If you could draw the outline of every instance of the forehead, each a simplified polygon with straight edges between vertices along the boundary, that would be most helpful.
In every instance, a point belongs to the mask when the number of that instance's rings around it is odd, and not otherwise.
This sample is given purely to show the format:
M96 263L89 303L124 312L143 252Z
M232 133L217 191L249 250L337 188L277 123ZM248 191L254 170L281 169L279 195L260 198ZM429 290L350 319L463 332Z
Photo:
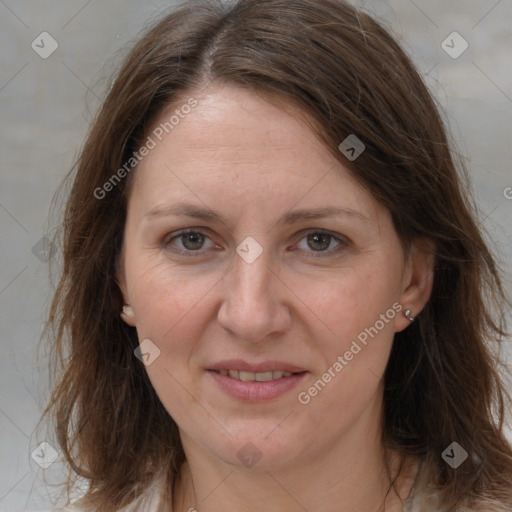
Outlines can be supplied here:
M181 105L185 105L192 97L198 104L187 114L182 116L169 132L163 135L164 142L169 150L174 152L174 160L185 155L187 159L214 153L220 157L228 158L235 155L239 158L246 154L245 160L266 157L281 153L295 154L300 148L317 158L326 151L314 132L305 124L306 114L285 98L266 95L230 84L219 84L208 88L198 93L183 97ZM153 131L163 127L165 132L165 124L180 107L180 102L162 111L152 127Z
M234 85L218 85L197 93L183 96L181 105L189 104L191 99L196 103L194 108L180 111L180 101L162 111L151 127L149 132L157 144L138 166L134 188L144 201L153 205L174 199L184 193L197 199L203 197L220 201L229 198L246 204L253 198L268 204L273 200L290 206L307 197L312 206L320 206L330 200L346 202L341 206L370 208L368 194L353 178L348 170L331 153L306 121L306 115L284 99L280 103ZM152 135L162 133L161 140ZM168 122L173 117L172 127Z

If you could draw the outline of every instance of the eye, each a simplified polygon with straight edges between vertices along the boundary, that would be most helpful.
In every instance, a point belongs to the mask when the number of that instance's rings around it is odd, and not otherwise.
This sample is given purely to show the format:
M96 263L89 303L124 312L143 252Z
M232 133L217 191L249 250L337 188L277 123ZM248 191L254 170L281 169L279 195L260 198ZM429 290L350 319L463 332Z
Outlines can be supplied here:
M163 247L176 253L188 256L203 254L205 250L219 248L206 234L196 229L185 229L171 234L163 240ZM340 252L348 246L349 242L344 237L320 230L307 232L302 238L291 250L300 250L315 256L328 256Z
M204 249L212 248L216 245L210 240L208 236L201 232L193 229L186 229L172 234L164 240L163 245L173 251L183 254L195 252L197 253Z
M301 240L294 248L308 252L319 253L326 253L330 254L338 252L342 250L348 246L348 240L324 231L310 231Z

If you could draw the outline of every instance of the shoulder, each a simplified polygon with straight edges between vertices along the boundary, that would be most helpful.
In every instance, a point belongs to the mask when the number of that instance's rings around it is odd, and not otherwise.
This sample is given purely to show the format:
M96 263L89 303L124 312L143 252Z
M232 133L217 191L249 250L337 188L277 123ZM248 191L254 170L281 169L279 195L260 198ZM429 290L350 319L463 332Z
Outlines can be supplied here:
M434 477L432 468L426 464L424 459L418 471L416 480L410 495L404 504L404 512L512 512L512 484L501 492L496 491L492 492L482 492L466 498L454 509L444 504L444 497L443 488L435 485L432 482L436 480Z
M464 505L457 507L455 511L452 509L449 510L441 505L435 500L423 500L419 499L405 504L404 508L404 512L432 512L434 509L437 512L510 512L511 508L495 501L482 500L477 504L470 506ZM436 503L435 508L432 508L432 503Z
M135 500L127 505L119 509L118 512L154 512L158 510L161 505L161 499L164 489L164 482L162 478L156 478L146 491ZM62 508L55 509L51 512L99 512L87 495L75 502L67 505ZM170 508L167 507L168 512L173 512Z
M442 505L439 495L435 494L420 494L413 499L405 503L404 512L431 512L434 510L437 512L510 512L512 509L510 505L507 505L507 501L496 499L481 497L482 498L473 499L471 504L462 504L457 506L455 510Z
M97 512L94 506L87 502L85 498L83 498L73 503L67 505L62 508L55 509L51 512Z
M70 504L62 508L55 509L54 508L52 512L92 512L92 508L88 507L83 503L80 502L83 500L79 500L79 501L72 504Z

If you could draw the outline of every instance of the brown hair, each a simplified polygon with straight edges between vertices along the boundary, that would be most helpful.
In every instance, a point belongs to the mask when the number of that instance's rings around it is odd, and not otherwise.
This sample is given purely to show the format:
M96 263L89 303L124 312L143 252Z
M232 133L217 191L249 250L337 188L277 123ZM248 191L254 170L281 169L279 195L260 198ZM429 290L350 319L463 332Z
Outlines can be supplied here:
M102 511L111 512L135 499L147 487L158 468L164 468L171 485L185 459L177 427L156 396L143 365L133 355L138 343L136 332L119 318L122 299L115 277L126 214L127 191L135 170L99 200L94 194L134 155L156 115L170 104L177 104L204 84L219 80L291 100L315 122L317 133L343 165L350 165L337 147L349 134L355 134L367 148L349 168L353 174L390 212L405 249L418 237L433 240L436 250L434 287L429 302L411 327L396 335L385 376L384 442L388 447L423 458L422 471L448 511L459 505L476 505L486 499L512 508L512 451L502 432L508 396L498 373L499 363L491 347L504 336L504 308L507 303L494 260L478 227L463 165L455 165L442 121L430 95L408 57L386 30L371 17L338 0L240 0L231 4L203 1L184 4L162 20L139 41L127 57L95 121L78 160L62 226L63 268L49 318L55 369L59 377L45 413L54 418L58 441L72 473L90 480L87 496ZM440 455L455 440L471 455L455 472Z

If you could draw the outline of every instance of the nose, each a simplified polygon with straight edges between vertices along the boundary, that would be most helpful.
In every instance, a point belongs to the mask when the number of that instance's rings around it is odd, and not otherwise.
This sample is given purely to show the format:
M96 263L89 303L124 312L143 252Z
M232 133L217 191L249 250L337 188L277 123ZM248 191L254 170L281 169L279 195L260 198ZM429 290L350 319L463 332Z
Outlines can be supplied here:
M236 254L232 270L223 278L222 303L217 314L218 323L235 338L244 341L257 342L267 340L273 335L281 334L287 331L291 325L290 300L291 293L278 276L276 271L270 268L268 259L264 253L255 261L248 263Z

